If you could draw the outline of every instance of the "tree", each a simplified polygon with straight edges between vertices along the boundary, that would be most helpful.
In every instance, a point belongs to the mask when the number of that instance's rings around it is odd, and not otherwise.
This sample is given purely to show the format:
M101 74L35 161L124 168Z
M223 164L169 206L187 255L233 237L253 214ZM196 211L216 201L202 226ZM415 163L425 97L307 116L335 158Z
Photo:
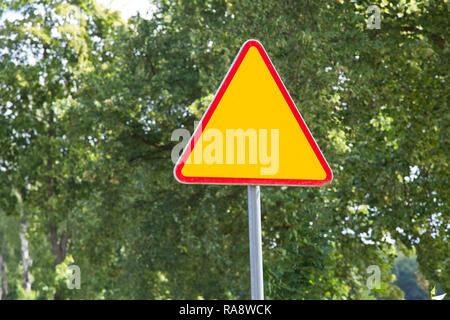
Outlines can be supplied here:
M0 37L0 47L5 48L0 58L0 73L1 143L0 163L2 170L1 174L8 183L2 186L1 191L8 213L13 213L16 201L20 206L23 231L21 235L23 248L27 248L26 230L29 223L40 241L34 245L44 246L49 245L54 256L54 264L60 264L66 258L68 242L72 233L73 207L89 194L90 184L84 177L86 168L93 162L95 155L87 156L91 152L89 131L80 131L84 124L82 119L72 119L67 116L71 109L76 108L77 91L83 74L91 70L93 64L102 64L106 56L101 47L111 31L113 25L119 23L119 16L107 13L91 1L48 1L7 1L5 8L16 12L20 17L12 21L4 21ZM34 270L43 270L44 274L48 274L48 258L35 259ZM25 278L28 278L28 253L24 252ZM28 279L26 287L30 289L31 285ZM49 236L42 238L43 233Z

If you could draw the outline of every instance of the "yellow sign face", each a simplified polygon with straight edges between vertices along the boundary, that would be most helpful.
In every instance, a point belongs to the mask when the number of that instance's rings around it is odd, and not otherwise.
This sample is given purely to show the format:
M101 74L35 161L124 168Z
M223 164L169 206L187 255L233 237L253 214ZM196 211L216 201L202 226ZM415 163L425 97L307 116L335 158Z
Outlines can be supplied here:
M298 111L261 44L253 39L244 44L212 102L195 131L174 169L174 174L178 181L185 183L235 184L276 185L322 185L332 180L331 170Z

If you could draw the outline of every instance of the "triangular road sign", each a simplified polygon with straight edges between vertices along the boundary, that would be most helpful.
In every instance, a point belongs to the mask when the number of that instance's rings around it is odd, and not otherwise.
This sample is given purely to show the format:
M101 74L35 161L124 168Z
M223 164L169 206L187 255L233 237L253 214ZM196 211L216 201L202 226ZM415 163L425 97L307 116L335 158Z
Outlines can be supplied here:
M215 96L174 168L174 175L180 183L276 185L297 185L301 186L322 185L332 180L332 172L264 49L257 40L248 40L242 47Z

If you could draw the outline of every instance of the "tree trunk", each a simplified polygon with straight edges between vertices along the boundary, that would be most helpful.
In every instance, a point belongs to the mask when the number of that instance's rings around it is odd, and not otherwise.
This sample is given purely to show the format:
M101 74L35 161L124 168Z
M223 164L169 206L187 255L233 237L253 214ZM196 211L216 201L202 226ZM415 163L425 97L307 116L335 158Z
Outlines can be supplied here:
M23 277L23 288L26 292L31 290L31 280L30 273L29 269L32 263L32 261L30 257L29 250L28 239L26 238L27 228L27 223L25 219L23 219L20 224L20 230L19 234L21 243L21 250L23 266L24 270Z
M2 256L2 252L0 252L0 300L5 300L8 293L7 271L7 267L6 262L3 255ZM3 244L2 246L1 250L2 248L3 250Z
M17 198L19 207L20 215L20 222L19 235L21 246L21 253L23 266L24 270L23 277L23 281L22 285L24 290L27 291L31 290L31 282L30 267L32 263L32 259L30 257L28 240L26 235L27 233L27 225L26 214L21 193L16 189L14 187L13 192Z
M65 260L66 255L67 243L71 235L71 234L68 222L67 225L66 230L62 232L60 239L58 240L57 227L52 223L51 222L50 229L51 243L53 252L56 256L55 263L57 265L61 263Z

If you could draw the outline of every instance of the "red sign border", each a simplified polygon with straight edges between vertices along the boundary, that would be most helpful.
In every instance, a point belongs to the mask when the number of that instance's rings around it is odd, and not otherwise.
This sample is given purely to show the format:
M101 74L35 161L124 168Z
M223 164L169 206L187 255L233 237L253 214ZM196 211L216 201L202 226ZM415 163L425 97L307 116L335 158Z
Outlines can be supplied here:
M328 164L289 94L261 43L256 40L248 40L242 45L241 49L224 79L211 103L197 127L195 131L177 162L174 168L174 176L180 183L191 184L208 184L269 185L292 186L320 186L329 183L333 177L331 170ZM251 47L255 47L259 52L283 96L312 148L315 154L326 173L326 178L322 180L290 179L247 178L213 177L187 177L182 174L182 169L193 149L196 143L201 136L205 127L211 118L215 110L247 53Z

